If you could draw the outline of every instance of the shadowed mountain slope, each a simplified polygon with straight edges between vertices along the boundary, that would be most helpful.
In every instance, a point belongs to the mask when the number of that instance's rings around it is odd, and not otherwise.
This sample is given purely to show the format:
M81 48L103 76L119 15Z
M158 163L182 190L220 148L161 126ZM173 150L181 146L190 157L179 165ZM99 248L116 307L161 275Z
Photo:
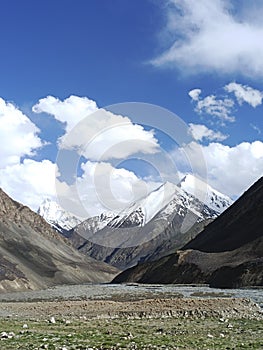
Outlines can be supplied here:
M248 190L230 207L223 213L212 223L205 228L197 237L187 244L183 249L195 249L207 252L217 252L233 250L240 247L245 244L262 236L263 232L263 178L261 178Z
M43 288L54 285L59 284L91 282L105 282L111 280L118 271L118 270L106 264L85 256L80 253L74 248L41 217L27 207L19 203L14 201L5 193L0 188L0 291L18 290Z

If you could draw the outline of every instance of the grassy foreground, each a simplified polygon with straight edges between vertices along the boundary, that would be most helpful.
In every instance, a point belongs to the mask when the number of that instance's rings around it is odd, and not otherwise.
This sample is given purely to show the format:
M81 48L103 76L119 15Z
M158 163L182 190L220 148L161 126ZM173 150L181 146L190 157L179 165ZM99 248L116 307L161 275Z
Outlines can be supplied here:
M35 320L23 321L10 318L0 320L0 332L6 332L9 338L2 337L0 341L0 349L7 350L18 349L22 350L39 349L58 349L62 350L79 349L181 349L193 350L231 349L263 349L263 322L255 319L220 319L207 317L202 319L184 318L164 318L130 319L125 318L105 319L56 319L54 324L46 320Z

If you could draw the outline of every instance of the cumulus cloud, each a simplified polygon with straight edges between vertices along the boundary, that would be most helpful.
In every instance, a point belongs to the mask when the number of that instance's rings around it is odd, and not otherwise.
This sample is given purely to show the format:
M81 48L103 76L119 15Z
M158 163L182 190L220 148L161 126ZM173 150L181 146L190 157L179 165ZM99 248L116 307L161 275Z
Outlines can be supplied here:
M154 186L150 181L146 182L138 178L133 172L122 169L115 169L113 165L103 162L88 162L82 165L82 176L75 175L75 184L69 184L55 177L58 173L57 165L49 160L38 161L30 159L36 149L44 144L38 136L40 130L15 106L0 99L0 135L1 139L0 160L0 187L16 200L36 211L43 200L48 197L59 201L61 205L68 204L65 209L80 210L83 218L88 215L97 215L104 211L117 205L119 210L129 204L132 200L137 199L148 191L148 187ZM61 147L73 150L85 155L90 159L124 158L135 152L145 152L153 155L158 149L158 142L155 138L153 131L145 131L142 126L133 124L129 118L112 114L105 110L99 110L95 102L84 97L72 96L65 100L61 101L49 95L46 99L42 99L32 108L35 113L49 113L57 120L64 123L65 135L59 142Z
M43 145L38 135L39 129L15 106L0 99L0 135L3 146L0 151L0 186L12 197L35 210L46 197L57 199L67 209L84 218L88 216L97 215L106 210L120 210L158 186L154 179L141 179L132 172L125 169L119 169L106 161L111 158L124 159L133 153L144 152L151 159L157 156L158 170L168 169L166 161L163 168L159 165L160 152L156 153L159 146L152 131L146 131L142 126L133 124L129 118L98 108L95 102L85 98L76 98L72 96L64 101L52 98L42 99L34 107L34 111L38 113L44 112L52 114L55 119L65 123L65 135L60 141L60 147L76 150L88 159L81 166L82 174L75 178L75 184L69 184L56 179L57 165L48 160L36 161L29 158L37 148ZM238 196L258 178L262 175L263 165L263 142L256 141L251 143L245 142L233 147L227 146L214 142L204 146L193 142L184 148L185 156L201 177L206 177L211 185L223 192L233 197ZM232 104L223 99L217 99L212 95L202 99L200 89L194 89L190 96L195 102L197 111L211 115L222 120L229 120ZM201 124L190 124L190 130L197 140L222 141L226 136L219 132L212 130ZM208 171L205 170L204 162L200 162L200 152L205 160ZM176 163L176 170L184 172L185 169L181 167ZM173 155L180 162L177 150Z
M141 198L161 184L153 181L145 181L137 177L134 173L123 168L116 168L109 163L101 162L86 162L81 165L83 174L75 179L74 184L68 184L57 179L58 172L57 165L48 160L43 160L39 162L31 159L24 159L22 163L7 166L4 168L0 169L0 187L14 199L28 206L36 212L43 199L50 198L58 202L64 209L73 213L84 219L91 216L99 215L103 212L108 211L113 211L118 212L140 198Z
M251 143L244 142L232 147L218 143L211 143L206 146L201 146L194 142L187 145L183 151L191 158L191 165L200 176L208 181L210 185L233 198L235 198L239 196L263 174L263 142L259 141L255 141ZM178 164L182 161L182 157L176 149L173 155ZM200 161L200 147L202 147L202 153L206 163L206 167L204 167Z
M213 72L230 74L235 73L239 73L246 76L258 77L263 75L263 23L257 19L262 18L263 8L262 3L257 2L257 16L252 16L248 8L254 6L254 2L245 2L246 9L242 12L242 6L230 0L202 0L198 1L194 0L169 0L166 7L167 11L167 23L165 39L168 47L159 57L155 58L152 62L155 66L161 66L166 65L182 69L187 74L191 73L194 74L202 72Z
M158 152L158 141L154 136L153 130L147 131L141 126L135 124L127 117L114 114L104 109L98 109L96 103L86 98L72 96L63 101L50 96L46 98L41 100L33 108L34 112L39 113L43 112L51 114L56 119L66 123L66 134L60 139L59 143L60 149L76 150L80 155L84 155L87 159L100 161L115 158L121 159L139 152L152 154Z
M28 156L32 156L37 148L39 148L44 145L41 140L38 136L40 130L31 122L29 118L20 111L14 104L7 102L0 98L0 138L1 142L0 153L0 169L8 165L15 164L20 162L21 157Z
M198 101L199 99L199 97L201 93L201 89L191 89L193 90L189 91L188 95L191 97L193 101Z
M14 199L30 207L31 209L36 211L41 203L46 198L54 198L56 194L55 184L56 168L55 164L48 160L44 160L39 162L31 159L26 159L21 163L6 166L5 168L0 169L0 187Z
M133 172L122 168L118 169L108 163L102 162L85 162L81 166L83 172L82 176L77 177L75 183L71 185L56 179L57 169L57 165L48 160L44 160L40 162L30 159L26 159L21 163L7 166L0 170L0 187L14 199L28 206L33 210L37 211L38 207L45 198L50 198L59 202L64 209L70 211L79 216L85 218L92 216L98 215L105 211L118 211L126 207L152 190L160 184L152 181L145 181L137 177Z
M229 135L225 135L218 131L215 131L208 128L204 125L200 124L196 124L190 123L189 126L190 126L189 129L193 136L195 140L200 141L206 140L213 141L222 141L229 137L227 136Z
M66 209L81 217L89 217L98 215L105 211L109 211L117 213L121 210L127 207L135 201L146 195L160 184L153 181L145 181L137 177L134 173L123 168L116 168L109 163L105 162L94 162L88 161L81 164L83 174L77 178L74 184L70 185L65 185L65 183L57 183L57 189L58 199L61 205Z
M121 168L119 169L112 166L111 164L103 162L89 162L89 161L82 165L84 172L83 176L78 181L77 186L81 186L81 193L85 192L89 201L91 193L97 197L97 203L109 210L120 210L146 195L150 191L158 185L151 182L147 183L143 180L139 178L131 171ZM91 183L92 184L88 190L86 185ZM92 207L89 202L88 208Z
M51 115L57 120L65 124L66 131L69 131L76 125L84 118L90 114L98 110L96 102L86 97L81 97L72 95L63 101L59 100L59 99L52 96L48 96L39 100L37 104L32 107L33 112L38 113L46 113Z
M205 114L209 115L216 119L221 121L221 123L227 122L235 122L235 117L231 115L235 103L232 99L226 98L219 99L214 95L210 95L203 98L200 97L201 91L200 89L195 89L188 92L189 95L196 104L195 110L199 115Z
M262 104L263 94L262 92L249 86L240 84L233 82L225 86L225 90L230 93L234 93L235 97L236 97L239 104L242 105L243 101L255 108L256 107Z

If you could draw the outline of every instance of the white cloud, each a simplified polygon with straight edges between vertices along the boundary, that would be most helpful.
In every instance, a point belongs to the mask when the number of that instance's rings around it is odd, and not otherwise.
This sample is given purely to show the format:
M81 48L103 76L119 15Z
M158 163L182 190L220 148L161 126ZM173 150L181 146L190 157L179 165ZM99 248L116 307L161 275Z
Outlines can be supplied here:
M256 89L254 89L246 85L239 84L234 82L232 82L225 86L225 90L230 93L234 93L235 97L236 97L239 104L242 105L243 101L255 108L256 107L262 104L263 94L262 92Z
M12 104L0 99L0 135L1 139L0 160L0 186L13 198L36 211L41 203L47 197L54 199L58 198L60 204L68 204L73 211L80 210L84 218L89 214L99 214L108 207L113 209L117 205L119 209L124 207L134 200L148 192L148 187L153 188L154 184L141 180L133 173L124 169L115 169L111 164L100 162L88 162L82 166L83 175L76 178L76 185L69 185L56 179L57 165L48 160L36 161L29 158L37 147L41 147L42 143L37 134L39 130L21 111ZM60 141L63 147L75 150L77 146L79 151L91 159L104 159L112 157L124 158L135 152L145 152L153 155L158 149L158 143L154 136L153 131L145 131L142 126L132 124L129 118L112 114L104 110L99 110L95 102L88 99L72 96L63 102L51 96L41 100L33 108L33 112L40 113L44 112L53 115L56 120L65 123L65 135ZM88 212L82 208L83 203L88 207ZM80 194L81 201L79 201L77 190ZM22 162L20 157L25 157ZM86 118L88 114L91 118ZM74 128L77 123L78 127Z
M55 177L56 165L47 159L40 162L30 159L26 159L20 164L9 165L2 169L0 169L0 187L14 199L28 206L33 210L37 210L41 202L47 197L52 198L56 195L55 184Z
M234 102L232 99L226 98L221 99L217 99L215 95L211 95L207 96L203 99L199 97L201 90L197 92L196 93L196 89L190 91L189 94L193 101L197 102L196 103L195 111L199 114L206 114L211 116L219 120L223 123L227 121L229 122L233 122L235 121L235 117L231 115L234 106Z
M34 154L34 150L42 146L43 145L40 139L37 135L39 133L39 129L31 122L29 118L25 115L16 107L11 103L9 103L0 98L0 138L1 142L0 153L0 169L8 165L15 164L20 162L20 158L26 156L31 156Z
M71 149L78 147L79 154L84 155L87 159L104 161L112 158L123 159L140 152L148 154L155 154L158 150L158 142L154 135L154 131L145 131L141 125L134 125L130 122L125 122L117 123L106 129L106 127L99 132L94 133L94 136L89 138L88 133L92 124L86 119L77 130L74 130L74 133L70 134L63 144L63 148Z
M146 195L149 191L149 185L144 181L139 178L132 172L122 168L118 169L114 168L111 164L103 162L98 163L89 161L82 165L84 172L83 176L78 181L77 186L80 186L81 193L85 194L89 202L92 194L97 197L97 202L102 206L111 210L119 210L131 204L136 200ZM87 207L92 208L91 202ZM88 189L86 184L90 184Z
M96 103L87 98L83 98L72 96L63 101L50 96L41 100L33 107L33 111L37 113L45 112L53 115L55 119L65 122L67 132L60 140L59 144L61 149L75 149L79 154L84 155L87 159L100 161L115 158L120 159L139 152L152 154L157 152L159 147L153 131L145 131L142 126L133 124L129 118L119 115L114 114L104 109L98 109Z
M189 91L188 95L192 98L193 101L198 101L199 99L199 97L201 93L201 89L194 89L190 91Z
M166 7L167 11L167 23L165 40L169 46L161 55L152 61L155 66L169 65L173 67L180 68L187 74L191 73L194 74L201 72L216 72L220 74L225 74L239 73L246 76L263 77L263 22L258 20L263 15L263 7L262 2L257 2L256 6L257 16L251 16L251 12L248 7L254 7L254 2L244 2L246 7L245 11L242 11L242 4L236 3L230 0L169 0Z
M207 180L210 185L233 198L235 198L240 195L259 178L263 175L263 142L259 141L255 141L251 143L244 142L232 147L218 143L211 143L206 146L202 146L202 151L206 164L206 169L200 161L200 145L194 142L185 147L184 151L191 160L191 165L201 177ZM176 149L173 155L178 163L182 161L182 157Z
M225 135L218 131L215 131L208 128L204 125L198 124L193 124L191 123L189 124L190 128L189 128L195 140L199 141L203 141L205 139L211 141L222 141L229 137L227 136L229 135Z
M148 181L147 182L139 178L132 172L122 168L117 169L110 164L105 162L94 162L88 161L81 165L83 172L82 176L77 178L73 185L67 186L65 184L57 183L57 191L60 204L66 209L81 217L86 217L95 216L107 211L112 211L116 213L125 208L157 187L159 183Z
M83 218L98 215L108 210L117 212L126 207L152 190L160 184L152 181L145 181L139 178L132 172L122 168L118 169L114 168L111 164L102 162L86 162L81 165L83 172L82 176L78 177L73 185L69 185L56 179L57 169L57 165L48 160L44 160L40 162L26 158L22 163L7 166L0 170L0 187L14 199L28 206L36 212L41 202L46 198L50 198L58 201L63 208Z
M152 131L145 131L142 126L132 124L129 118L113 114L102 109L98 110L95 102L85 98L71 97L63 102L49 97L34 107L34 111L50 113L57 119L65 123L66 134L60 142L64 141L64 147L73 148L77 146L78 150L94 161L88 161L82 165L83 174L76 179L76 185L69 185L64 182L55 181L56 165L49 160L36 161L31 159L25 159L21 163L21 157L30 156L36 148L41 147L42 143L37 134L40 130L15 106L0 99L0 135L3 146L0 151L1 158L0 177L0 187L15 199L36 210L44 198L49 197L55 199L58 193L60 204L67 204L71 207L65 209L70 210L83 217L100 214L103 210L119 210L146 194L157 186L157 182L139 179L133 172L123 169L117 169L111 164L104 162L112 157L119 159L124 159L135 152L145 152L152 160L151 164L155 164L154 160L157 155L156 169L161 173L168 166L166 161L163 167L159 165L160 152L155 154L158 150L158 144ZM185 158L202 177L206 176L210 184L221 191L233 197L238 196L258 178L263 174L263 143L258 140L252 143L244 142L234 147L225 146L219 143L211 143L206 146L201 146L194 142L186 147ZM209 114L222 120L229 120L232 103L216 99L213 95L202 99L198 91L189 95L195 100L197 112ZM198 140L222 140L227 136L199 124L191 124L190 129ZM200 164L200 150L207 164L208 174ZM175 168L179 171L185 171L176 164ZM73 127L77 123L79 127Z
M51 115L60 122L65 123L65 128L68 132L84 118L88 115L98 110L96 102L86 97L81 97L72 95L63 101L59 100L59 99L52 96L48 96L39 100L37 104L32 107L33 112L38 113L46 113Z

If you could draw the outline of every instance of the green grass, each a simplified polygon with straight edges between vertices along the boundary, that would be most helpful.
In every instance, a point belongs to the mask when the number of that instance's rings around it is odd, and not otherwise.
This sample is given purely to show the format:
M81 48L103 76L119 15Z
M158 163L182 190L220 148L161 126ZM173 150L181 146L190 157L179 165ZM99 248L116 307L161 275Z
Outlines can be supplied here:
M263 349L263 325L262 321L244 319L236 320L230 320L222 322L218 319L207 318L203 320L175 318L149 319L107 319L73 320L69 325L59 319L55 324L51 324L44 320L38 321L21 321L10 318L5 320L0 320L0 331L10 332L14 332L16 336L11 339L4 339L0 340L0 349L7 350L17 349L21 350L46 349L60 350L64 345L67 350L76 349L80 350L89 348L98 349L182 349L192 350L195 349L199 350L230 349ZM28 329L22 329L24 323L28 323Z

